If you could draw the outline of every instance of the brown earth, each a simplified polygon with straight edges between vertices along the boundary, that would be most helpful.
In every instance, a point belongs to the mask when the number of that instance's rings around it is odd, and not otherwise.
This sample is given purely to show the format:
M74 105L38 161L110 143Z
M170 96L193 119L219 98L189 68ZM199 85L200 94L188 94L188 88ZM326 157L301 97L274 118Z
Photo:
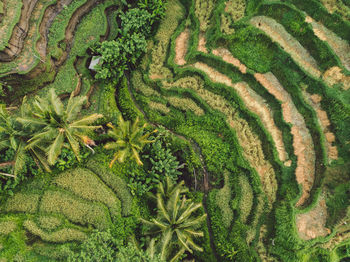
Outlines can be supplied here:
M243 64L236 58L232 56L232 55L227 49L223 48L218 48L214 50L213 49L212 53L217 56L221 57L224 61L233 65L239 69L243 74L245 74L247 70L247 67Z
M304 21L308 23L311 25L315 35L322 41L326 41L336 54L339 58L344 66L347 70L350 70L350 47L349 43L345 40L342 39L319 22L314 21L311 17L307 16Z
M204 53L208 53L208 51L206 47L206 39L203 33L200 33L199 38L198 46L197 50Z
M304 119L295 106L289 93L285 91L277 79L272 73L262 74L257 73L253 75L259 83L263 86L278 100L282 103L282 113L285 121L292 124L291 133L293 136L293 143L294 153L297 157L297 167L295 173L297 182L302 185L302 195L296 205L299 206L303 204L308 198L313 184L315 172L315 156L313 140L306 126Z
M327 218L327 208L326 203L322 195L316 206L312 210L305 213L296 215L296 223L298 231L299 237L304 240L308 240L313 239L317 237L323 237L330 234L330 230L325 227Z
M273 41L278 43L287 53L289 53L296 62L307 71L315 77L320 77L321 73L315 60L314 59L303 46L286 31L283 26L278 23L274 20L270 18L262 16L256 16L251 19L250 23L257 28L265 32Z
M11 37L8 43L8 47L4 51L0 52L0 61L8 62L14 59L21 51L23 47L23 44L24 40L28 33L29 27L29 23L32 12L38 1L39 0L23 0L22 2L23 4L20 19L13 30Z
M190 33L189 29L185 29L177 38L175 44L175 63L179 65L183 65L186 64L185 56L187 51Z
M336 84L341 84L341 85L344 90L348 90L350 87L350 76L346 76L342 73L342 69L336 66L330 68L325 72L324 73L322 77L325 82L331 87Z
M326 112L322 110L320 102L321 102L322 98L320 95L316 94L311 95L311 96L305 92L304 91L304 96L306 100L312 107L315 111L317 115L318 121L325 136L326 140L327 151L328 159L330 160L334 160L338 159L338 152L337 147L332 145L332 144L335 140L335 135L331 132L330 127L331 124Z

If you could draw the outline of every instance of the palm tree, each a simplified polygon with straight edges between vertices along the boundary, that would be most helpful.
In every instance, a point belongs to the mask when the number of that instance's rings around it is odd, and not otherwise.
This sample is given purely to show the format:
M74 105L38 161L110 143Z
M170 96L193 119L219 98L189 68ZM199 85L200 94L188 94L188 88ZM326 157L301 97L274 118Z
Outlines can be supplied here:
M157 201L158 213L157 217L152 219L149 221L141 219L142 222L150 226L150 230L147 234L158 236L160 236L159 240L152 239L149 248L151 254L158 249L161 255L161 259L168 261L175 261L186 251L193 253L193 250L200 251L204 250L196 244L193 239L195 237L203 237L203 232L196 231L206 217L206 214L197 217L193 217L193 213L197 210L202 207L201 203L195 203L190 199L186 199L184 193L188 191L188 189L184 187L184 183L183 181L176 186L168 176L166 179L165 187L161 182L158 186L158 191L155 197ZM170 259L171 254L176 254Z
M80 152L80 142L86 145L91 139L86 135L91 131L102 127L90 125L103 116L100 114L94 114L80 118L77 116L86 100L86 96L80 96L74 97L73 91L68 101L66 108L65 107L60 99L56 94L54 89L50 89L46 99L35 97L31 110L29 115L17 118L17 120L25 126L34 126L37 131L28 141L28 145L24 148L38 153L38 148L46 153L48 164L53 165L60 154L63 146L67 146L72 149L79 162L80 160L79 152Z
M20 129L15 120L9 113L4 105L0 105L0 151L7 149L11 149L15 151L15 156L13 161L6 162L0 164L0 167L13 166L12 174L4 173L5 172L0 172L1 175L12 177L16 177L19 171L22 170L25 164L25 158L24 156L25 152L24 148L26 135L23 130Z
M125 121L121 115L119 117L118 128L114 127L110 122L106 125L111 128L108 132L108 135L116 141L107 143L103 148L110 150L117 150L114 154L113 158L109 165L110 169L116 161L122 163L128 157L135 159L138 165L143 165L143 164L140 158L139 153L143 148L147 144L154 142L154 140L148 140L148 138L152 133L157 132L157 130L144 134L144 129L146 126L146 124L140 126L140 122L138 116L132 124L130 121Z

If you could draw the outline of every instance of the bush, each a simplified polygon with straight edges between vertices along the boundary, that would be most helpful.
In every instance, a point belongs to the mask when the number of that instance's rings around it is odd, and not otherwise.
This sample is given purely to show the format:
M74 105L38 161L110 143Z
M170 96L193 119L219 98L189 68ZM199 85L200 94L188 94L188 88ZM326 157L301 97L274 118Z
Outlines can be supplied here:
M165 15L166 4L166 0L139 0L138 3L139 8L146 10L147 10L150 15L151 18L149 22L150 22L151 25L156 21L164 17Z
M117 238L109 231L102 232L96 231L90 235L88 239L83 242L81 246L79 251L75 252L72 249L68 257L67 261L72 262L90 262L101 261L112 262L116 261L123 262L141 261L146 262L162 262L157 256L152 259L142 250L138 250L134 245L128 244L127 246L123 245L123 242Z

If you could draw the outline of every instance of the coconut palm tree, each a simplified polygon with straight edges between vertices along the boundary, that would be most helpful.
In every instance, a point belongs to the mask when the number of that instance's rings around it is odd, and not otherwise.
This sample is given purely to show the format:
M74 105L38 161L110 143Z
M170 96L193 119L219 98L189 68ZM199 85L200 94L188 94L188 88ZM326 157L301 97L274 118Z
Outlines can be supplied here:
M79 117L79 113L86 100L86 96L80 96L74 97L73 92L71 95L65 107L61 100L56 94L54 89L50 89L46 99L38 97L35 97L32 107L28 115L17 118L17 120L25 126L34 126L37 131L28 141L28 145L24 148L36 152L38 147L46 153L48 164L53 165L60 154L63 146L70 147L79 161L80 161L80 142L86 145L92 140L86 135L93 130L100 128L102 127L90 125L103 116L100 114L94 114L87 116Z
M141 125L138 117L132 124L130 121L125 121L120 114L118 121L118 128L114 127L111 122L106 125L111 128L108 132L108 135L116 141L106 143L105 149L111 150L115 150L113 158L109 165L110 169L116 161L122 163L126 158L130 157L136 160L138 165L143 165L143 164L140 158L139 153L143 148L147 144L154 142L154 140L148 140L148 138L152 133L157 132L157 130L144 134L144 129L147 124Z
M15 153L14 159L10 161L0 164L0 167L12 166L12 174L1 172L0 174L5 176L16 177L19 172L24 168L26 155L28 153L30 153L36 162L40 162L46 170L50 170L47 162L39 147L35 147L29 150L26 150L27 140L29 139L32 132L30 129L24 127L17 121L15 117L11 115L4 105L0 105L0 151L8 149L12 149ZM21 106L20 115L23 116L28 110L25 97Z
M200 216L194 217L194 212L203 206L201 203L195 203L190 199L186 199L185 193L188 189L184 187L184 183L183 181L176 186L168 176L164 186L161 182L158 187L158 191L155 197L157 201L158 213L157 217L152 219L149 221L142 219L140 220L151 228L147 234L158 236L158 240L152 239L149 248L153 252L157 249L161 255L161 259L168 261L175 261L186 251L193 253L193 250L200 251L204 250L194 242L194 238L199 237L203 237L203 232L196 230L201 224L206 217L206 214Z
M25 164L25 158L24 156L25 152L24 147L25 143L26 135L19 127L15 120L9 113L4 105L0 105L0 151L8 149L11 149L15 151L15 156L13 160L0 164L1 167L13 166L13 170L12 174L4 173L5 172L0 172L1 175L12 177L16 176L20 170L22 170Z

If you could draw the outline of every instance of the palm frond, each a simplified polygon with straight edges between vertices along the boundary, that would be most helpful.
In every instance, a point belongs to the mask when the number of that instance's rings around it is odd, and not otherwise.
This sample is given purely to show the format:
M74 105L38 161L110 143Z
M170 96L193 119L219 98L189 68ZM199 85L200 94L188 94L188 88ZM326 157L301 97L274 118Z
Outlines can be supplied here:
M51 172L51 168L50 170L49 164L47 160L43 154L39 152L39 150L42 151L44 151L43 150L37 147L35 147L30 149L30 152L35 159L37 159L47 172Z
M80 154L79 156L80 150L80 146L78 141L74 139L74 138L70 132L69 133L69 129L68 131L67 129L65 133L71 148L72 148L73 151L78 161L80 161Z
M205 214L197 218L191 220L187 222L185 222L180 225L179 224L179 228L183 228L196 227L200 225L205 219L207 215Z
M52 144L51 144L47 153L48 159L48 163L53 166L58 156L60 155L62 147L64 140L64 136L63 132L59 132L58 136L56 138Z
M186 249L182 247L175 255L170 261L170 262L174 262L178 260L182 255L185 251Z
M203 249L201 247L194 243L194 241L190 238L188 236L187 241L187 243L191 245L190 246L194 249L198 251L203 252Z
M202 203L199 203L195 205L194 203L190 203L186 210L183 212L177 221L180 223L184 221L187 218L194 212L201 207L202 207Z
M103 117L103 116L104 115L95 113L95 114L90 115L83 118L79 120L75 121L70 124L71 127L78 126L86 126L93 123L97 120ZM96 127L100 128L103 126L98 126Z
M26 163L25 162L25 151L23 143L20 143L17 148L16 153L14 158L15 164L13 167L13 173L16 177L18 175L20 171L22 171Z
M160 194L157 194L157 206L160 211L162 216L171 223L172 221L164 205L164 203L163 199Z
M55 89L51 88L49 91L49 100L54 111L57 115L62 116L64 110L64 106L61 100L57 95L55 92Z
M186 237L180 230L176 229L175 231L179 240L181 244L185 249L191 253L193 253L193 252L189 247L186 242L186 240L187 242Z
M69 122L75 119L78 113L80 112L83 105L86 102L87 98L88 97L84 96L73 97L73 93L72 93L68 102L67 108L66 111L67 117L67 121Z
M133 156L135 159L138 165L142 166L143 164L140 158L139 154L133 146L132 148Z
M162 239L161 257L161 259L166 260L166 257L168 249L168 245L172 237L172 233L171 229L167 229L164 233Z
M27 118L19 117L15 119L26 127L29 126L44 126L47 124L42 120L37 118L25 117Z

